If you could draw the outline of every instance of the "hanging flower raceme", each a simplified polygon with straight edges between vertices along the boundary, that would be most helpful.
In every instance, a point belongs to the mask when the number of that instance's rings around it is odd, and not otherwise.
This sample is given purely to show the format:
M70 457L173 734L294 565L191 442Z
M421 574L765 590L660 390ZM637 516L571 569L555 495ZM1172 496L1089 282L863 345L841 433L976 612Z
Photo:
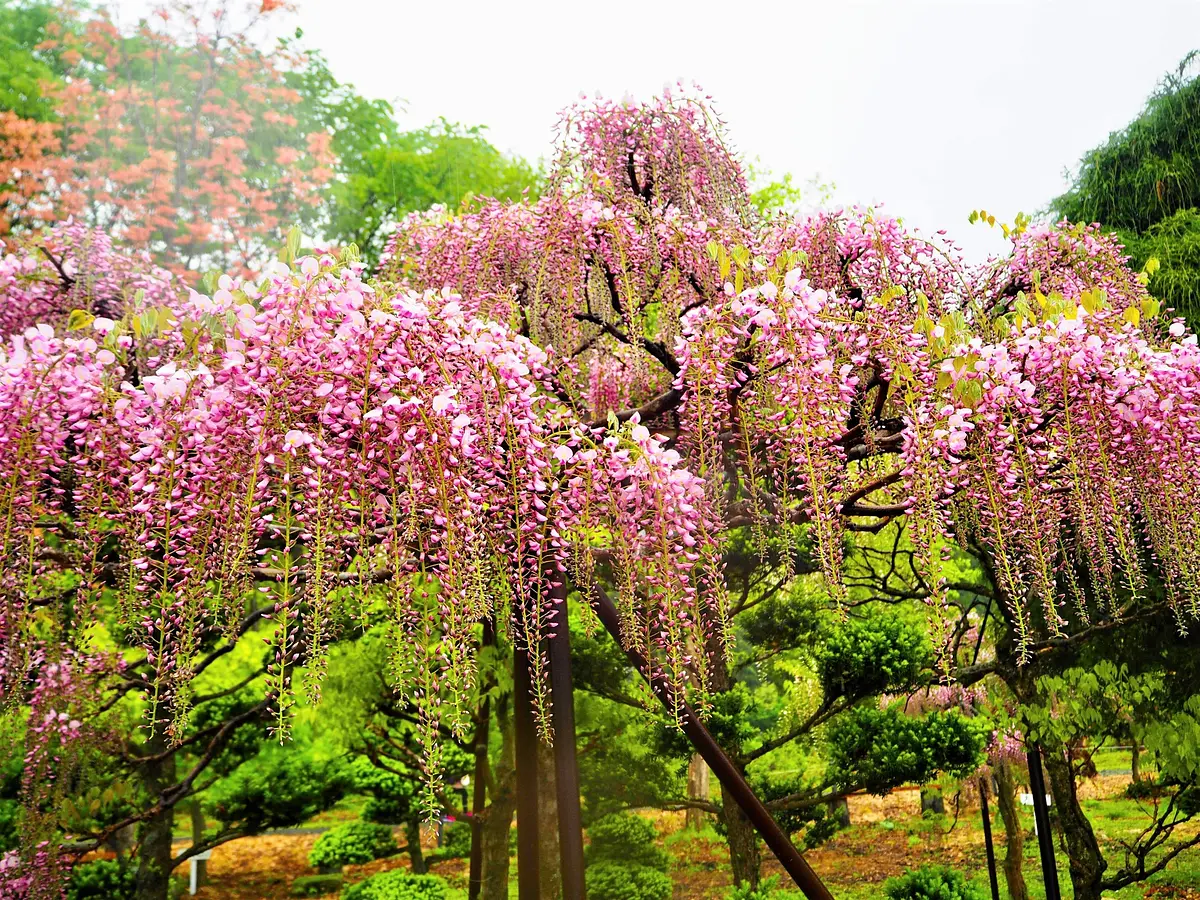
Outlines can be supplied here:
M64 336L45 324L13 338L4 361L3 398L7 578L4 589L6 691L21 690L21 647L42 622L33 599L41 569L39 536L48 524L63 524L54 562L80 579L82 603L99 603L104 590L116 591L132 642L145 652L150 727L181 735L195 660L206 634L237 633L254 618L272 619L270 689L277 731L287 730L293 673L303 665L311 697L318 694L324 647L335 635L332 624L380 597L393 625L393 680L418 713L432 777L437 772L441 727L461 734L471 721L477 623L487 617L511 625L511 637L538 659L562 612L549 600L545 582L593 550L610 554L634 589L621 595L631 639L681 685L705 636L688 558L705 504L678 457L634 422L628 434L593 437L556 397L549 355L506 326L469 314L464 300L447 290L420 294L380 289L361 280L359 266L324 257L277 265L260 281L221 279L211 297L190 292L151 328L97 316ZM534 682L539 721L549 735L549 703L543 665Z
M0 269L0 289L12 331L0 356L0 689L12 708L25 700L36 647L56 626L45 602L53 574L70 573L82 614L116 598L149 698L150 727L179 736L202 641L270 619L270 697L281 734L297 691L318 697L325 649L339 621L386 612L393 639L390 678L415 711L433 778L444 728L460 736L471 722L477 623L489 617L534 660L533 698L543 734L551 731L544 642L564 620L549 584L567 573L586 600L596 579L615 584L623 642L699 706L730 641L723 561L730 532L749 528L759 549L815 556L835 606L843 600L842 561L852 531L904 526L939 645L949 646L942 556L952 541L969 542L990 555L1002 607L1024 652L1105 608L1124 611L1161 578L1186 626L1200 585L1200 353L1180 322L1165 322L1111 239L1085 228L1017 229L1012 257L969 271L948 242L922 238L876 210L847 210L793 223L751 216L743 176L704 103L670 96L647 106L603 102L568 112L548 190L539 201L409 217L398 231L379 279L365 279L359 263L318 252L244 281L226 276L190 293L68 229L46 239L52 251L14 250Z

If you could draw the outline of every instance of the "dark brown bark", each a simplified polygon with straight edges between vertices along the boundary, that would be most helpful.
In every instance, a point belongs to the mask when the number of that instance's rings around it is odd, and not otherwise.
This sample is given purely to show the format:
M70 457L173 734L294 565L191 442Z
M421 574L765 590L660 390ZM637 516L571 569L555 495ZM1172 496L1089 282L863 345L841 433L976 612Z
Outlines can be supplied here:
M502 738L499 757L492 771L492 782L489 786L491 801L484 814L482 833L482 886L480 900L509 900L509 885L510 863L509 838L516 805L516 779L514 759L514 736L510 705L504 697L497 702L497 727Z
M1107 864L1102 855L1090 822L1082 810L1077 793L1074 772L1062 746L1044 745L1043 750L1043 763L1069 857L1069 868L1075 900L1100 900L1102 876Z
M538 748L538 827L540 900L560 900L562 893L555 765L553 748L539 741Z
M169 805L143 821L138 830L138 845L135 900L167 900L172 866L172 842L174 818L174 807ZM157 802L164 790L175 784L176 772L175 753L166 753L165 723L159 723L154 734L146 741L145 750L148 756L161 758L144 764L141 772L142 784L147 796Z
M414 874L427 874L427 868L421 845L421 820L417 818L412 818L405 823L405 833L411 869Z
M693 753L689 766L688 772L687 795L690 800L710 801L710 770L699 753ZM706 817L703 810L696 808L689 808L686 812L686 818L685 827L689 830L702 830L706 823Z
M1024 847L1025 836L1021 824L1018 810L1016 785L1011 765L1008 761L1001 761L994 770L997 788L997 801L1005 832L1005 854L1003 870L1010 900L1030 900L1023 873Z
M920 792L921 813L924 815L926 813L945 814L945 804L944 799L941 793L937 788L923 787Z
M756 890L759 886L761 875L761 850L756 829L727 786L722 783L722 821L726 829L732 875L735 886L747 886ZM717 660L713 670L713 685L719 692L732 689L732 679L725 664L723 656L719 653L714 655ZM733 764L741 774L745 775L745 765L742 759L740 746L723 747Z
M722 817L726 827L732 874L735 886L748 886L756 890L760 884L761 864L761 851L756 830L729 790L723 784L722 789Z
M1140 749L1136 741L1135 741L1132 747L1131 760L1131 779L1134 784L1140 783Z
M828 807L830 816L837 822L840 828L849 828L851 824L850 812L847 798L843 796L835 799L829 802Z

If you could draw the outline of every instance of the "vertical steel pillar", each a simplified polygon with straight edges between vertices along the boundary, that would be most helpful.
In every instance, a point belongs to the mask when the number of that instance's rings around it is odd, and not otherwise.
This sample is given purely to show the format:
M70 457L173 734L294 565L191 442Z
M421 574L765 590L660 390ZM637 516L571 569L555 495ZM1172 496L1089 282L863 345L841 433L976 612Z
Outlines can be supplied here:
M1035 744L1031 744L1027 753L1034 814L1037 829L1043 876L1047 900L1062 900L1057 874L1053 838L1046 799L1046 787L1039 747Z
M988 798L988 787L986 778L980 777L979 782L982 821L992 900L1000 900L995 855L992 836Z

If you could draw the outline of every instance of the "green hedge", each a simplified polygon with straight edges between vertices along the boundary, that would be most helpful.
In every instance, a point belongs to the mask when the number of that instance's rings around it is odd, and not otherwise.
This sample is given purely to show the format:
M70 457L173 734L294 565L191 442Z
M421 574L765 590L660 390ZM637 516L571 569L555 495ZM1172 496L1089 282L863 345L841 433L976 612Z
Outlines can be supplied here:
M414 875L404 870L396 870L378 874L359 883L345 888L342 893L342 900L448 900L447 883L441 878L431 875Z
M66 900L133 900L135 893L135 873L132 867L123 868L116 860L98 860L74 867L66 892Z
M931 866L924 866L900 877L888 880L884 885L884 891L888 900L986 900L983 892L969 883L963 875L954 870L945 867Z
M608 863L630 866L641 866L661 872L668 871L669 861L667 854L655 844L658 834L652 823L636 815L613 814L600 818L587 829L589 843L586 854L589 865Z
M612 862L607 862L588 866L586 878L589 900L670 900L673 892L671 880L665 873L643 865L629 865Z
M324 833L318 838L308 856L309 864L315 867L329 868L352 864L365 863L394 854L398 848L390 826L376 823L355 822L337 826Z

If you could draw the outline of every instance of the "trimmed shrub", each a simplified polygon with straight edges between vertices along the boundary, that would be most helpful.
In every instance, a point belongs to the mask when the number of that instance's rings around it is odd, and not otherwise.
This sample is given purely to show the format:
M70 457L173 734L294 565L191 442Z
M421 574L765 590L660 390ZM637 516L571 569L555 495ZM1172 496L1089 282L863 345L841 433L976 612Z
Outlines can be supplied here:
M590 840L586 855L589 864L611 863L623 866L641 866L660 872L666 872L669 866L668 855L655 844L658 834L652 823L636 815L612 814L599 819L588 828L587 833Z
M271 828L294 827L333 805L346 793L348 780L340 762L319 762L305 754L293 755L274 747L239 768L232 776L219 782L211 791L207 808L218 821L225 825L238 825L248 833L255 834Z
M414 875L403 869L378 874L359 883L345 888L342 893L342 900L448 900L447 882L437 876L429 875Z
M471 845L471 828L469 823L459 822L446 824L443 834L443 844L438 853L445 858L463 858L469 856Z
M888 900L986 900L983 892L969 883L962 874L952 869L935 866L923 866L904 875L887 881L884 885L885 894Z
M589 900L670 900L673 892L671 880L665 873L643 865L627 865L614 862L604 862L587 867L587 884Z
M399 849L390 826L375 823L355 822L337 826L324 833L318 838L308 856L309 865L324 869L330 869L349 864L362 864L390 855Z
M326 895L336 891L342 887L343 877L339 874L318 874L320 875L301 876L294 879L291 886L291 897L310 897Z
M1125 798L1139 800L1150 799L1161 795L1162 791L1162 787L1155 779L1143 779L1127 785L1124 791Z
M74 867L66 893L67 900L133 900L135 893L135 871L131 868L123 868L116 860L98 860Z

